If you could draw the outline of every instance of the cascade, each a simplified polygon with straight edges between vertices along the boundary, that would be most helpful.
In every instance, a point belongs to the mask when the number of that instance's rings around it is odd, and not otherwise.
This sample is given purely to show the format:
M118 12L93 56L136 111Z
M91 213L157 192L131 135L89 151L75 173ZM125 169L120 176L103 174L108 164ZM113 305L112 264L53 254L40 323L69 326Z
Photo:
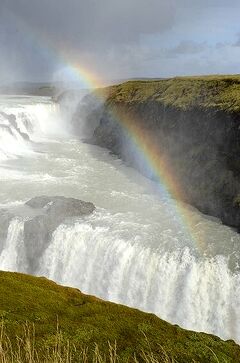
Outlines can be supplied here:
M193 330L198 330L216 334L225 339L233 338L240 342L240 288L239 257L240 235L230 228L220 224L218 220L208 218L192 208L190 212L196 234L201 234L206 244L206 251L202 252L196 244L185 232L184 225L173 207L174 203L167 195L158 195L154 184L109 154L106 150L74 140L66 139L66 128L59 114L59 108L49 98L0 99L0 269L43 275L63 284L77 287L84 292L154 313L171 322ZM24 225L31 215L18 213L18 205L38 195L61 195L93 202L97 209L94 213L81 219L71 219L57 226L41 252L31 254L24 238ZM38 146L41 142L45 145L43 152L38 152ZM8 211L7 215L1 208Z

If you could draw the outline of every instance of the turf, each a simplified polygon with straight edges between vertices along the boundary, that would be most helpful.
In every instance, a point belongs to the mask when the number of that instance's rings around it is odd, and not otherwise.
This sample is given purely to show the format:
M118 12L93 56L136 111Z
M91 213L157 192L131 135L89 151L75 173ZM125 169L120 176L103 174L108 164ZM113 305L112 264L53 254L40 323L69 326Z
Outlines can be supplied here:
M139 356L142 351L150 348L160 363L164 352L170 357L174 358L178 363L195 362L230 362L235 363L240 362L240 347L232 341L223 341L219 338L211 335L184 330L177 326L168 323L151 314L146 313L124 306L104 301L94 297L82 294L78 289L61 286L44 278L40 278L17 273L5 272L0 272L0 314L6 330L14 347L16 335L21 337L23 324L27 322L35 325L36 347L49 347L55 340L57 321L62 334L62 339L68 341L76 347L88 347L90 351L96 342L102 351L108 350L108 342L117 343L118 353L121 361L125 361L134 355Z
M103 89L99 92L106 98L109 104L118 102L129 103L142 103L152 101L158 102L166 106L171 106L178 109L187 110L194 108L208 109L212 108L232 113L236 113L240 112L240 75L228 75L224 76L216 75L210 76L188 77L178 77L169 79L142 81L130 81Z

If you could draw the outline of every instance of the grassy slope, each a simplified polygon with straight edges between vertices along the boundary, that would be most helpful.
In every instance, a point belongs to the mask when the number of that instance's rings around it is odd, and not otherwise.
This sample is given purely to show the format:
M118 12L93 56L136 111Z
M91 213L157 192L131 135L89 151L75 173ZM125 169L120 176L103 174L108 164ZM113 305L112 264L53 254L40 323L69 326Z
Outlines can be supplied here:
M108 95L108 102L112 102L141 103L147 101L156 101L168 106L172 106L184 110L190 109L193 107L199 107L204 109L215 108L230 112L240 112L240 75L230 76L219 76L184 77L178 77L164 80L148 81L131 81L118 85L106 88L104 91L104 96Z
M98 343L101 349L106 349L108 340L114 343L116 339L120 357L125 359L134 352L138 353L143 349L147 349L147 344L144 334L146 334L154 354L161 358L162 347L171 356L175 357L179 363L192 362L192 358L196 362L240 362L240 348L232 341L225 342L214 336L185 330L161 320L154 315L141 312L124 306L103 301L94 297L85 295L76 289L60 286L44 278L38 278L16 273L0 272L0 312L11 340L16 334L21 335L22 325L25 321L34 322L36 329L36 339L37 345L49 345L53 342L56 331L56 322L58 318L64 338L77 346L87 345L91 348L94 342ZM215 351L216 357L211 351Z

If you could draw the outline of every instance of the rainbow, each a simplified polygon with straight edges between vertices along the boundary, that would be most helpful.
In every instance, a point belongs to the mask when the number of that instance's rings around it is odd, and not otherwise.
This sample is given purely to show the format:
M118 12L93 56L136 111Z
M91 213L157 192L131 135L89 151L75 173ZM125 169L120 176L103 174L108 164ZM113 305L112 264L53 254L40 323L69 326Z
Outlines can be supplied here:
M143 131L138 122L128 115L121 113L117 110L111 109L113 119L117 122L127 135L136 153L144 162L147 169L151 171L157 181L160 189L164 191L169 198L169 202L174 210L186 234L195 244L199 253L204 254L206 249L205 237L196 232L195 228L196 222L194 219L194 214L187 205L181 202L183 195L174 175L174 172L165 156L161 155L159 151L159 147L149 135ZM19 26L25 33L29 35L28 41L34 46L39 43L40 49L44 43L43 49L44 53L70 71L78 81L80 81L83 87L94 89L103 87L104 83L94 72L89 70L85 67L71 60L69 55L71 52L67 51L63 52L48 40L44 38L41 34L34 33L32 29L28 29L25 23L18 19ZM100 91L97 96L102 98Z
M165 192L169 198L169 202L176 211L186 234L195 244L199 253L204 254L206 249L206 243L204 237L195 231L196 222L193 211L185 204L181 202L183 194L177 182L172 169L166 157L159 152L159 146L139 125L140 123L133 119L133 117L112 108L110 112L115 122L117 122L127 135L135 151L144 162L145 165L148 170L150 169L161 190ZM72 69L76 76L80 80L84 79L85 83L92 89L101 88L103 83L98 81L95 75L75 63L70 62L66 57L61 56L61 59L65 59L65 64ZM100 92L95 93L103 102L104 99Z
M170 206L176 211L182 225L186 234L195 244L199 253L204 254L206 249L206 245L204 237L195 231L196 222L193 211L187 205L182 202L183 196L181 189L176 181L175 175L170 163L165 155L160 153L159 146L153 138L139 126L141 123L131 115L111 109L111 113L113 118L125 132L128 138L133 146L134 150L144 163L146 169L150 170L159 187L159 189L165 193L168 198Z

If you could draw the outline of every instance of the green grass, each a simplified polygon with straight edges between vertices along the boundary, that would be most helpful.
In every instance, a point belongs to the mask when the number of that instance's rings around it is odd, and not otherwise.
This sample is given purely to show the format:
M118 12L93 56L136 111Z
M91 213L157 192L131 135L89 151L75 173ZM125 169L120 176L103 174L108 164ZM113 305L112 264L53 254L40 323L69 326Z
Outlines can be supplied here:
M203 109L215 109L230 112L240 112L240 75L228 75L224 76L216 75L210 76L188 77L179 77L163 80L137 81L130 81L119 85L108 87L100 91L110 105L114 103L142 103L152 101L158 102L166 106L172 106L178 109L187 110L197 107Z
M19 337L24 336L23 327L26 322L35 328L35 348L39 355L54 348L56 344L56 327L58 322L63 347L71 346L78 352L88 349L89 359L93 359L93 354L96 344L103 357L109 355L109 343L112 347L117 343L118 361L124 361L135 358L141 362L143 352L151 353L159 362L166 362L166 356L169 362L174 358L178 363L195 362L230 362L235 363L240 362L240 347L232 341L223 341L212 335L188 331L168 323L151 314L144 313L121 305L103 301L94 297L82 294L79 290L60 286L49 280L16 273L0 272L0 312L6 333L12 346L11 350L18 351ZM72 361L77 361L78 353Z

